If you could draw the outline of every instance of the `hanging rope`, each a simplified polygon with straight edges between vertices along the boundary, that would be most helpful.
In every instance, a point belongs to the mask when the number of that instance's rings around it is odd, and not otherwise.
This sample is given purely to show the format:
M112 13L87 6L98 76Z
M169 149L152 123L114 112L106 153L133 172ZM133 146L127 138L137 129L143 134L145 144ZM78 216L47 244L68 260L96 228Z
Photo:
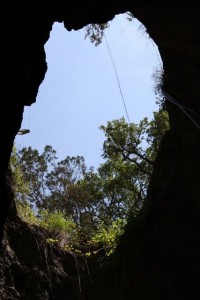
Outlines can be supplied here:
M182 105L164 90L162 92L166 99L167 100L174 104L181 109L186 116L191 120L196 127L200 130L200 126L192 116L191 114L194 114L200 117L200 113L196 112L189 108ZM110 48L105 34L104 32L104 36L106 43L106 44L111 60L113 66L117 81L119 89L123 103L125 110L126 116L129 123L130 123L130 121L126 105L122 90L120 83L119 78L115 65Z
M130 121L126 105L125 101L121 87L119 79L115 65L111 52L107 39L105 34L104 32L104 36L106 43L106 44L111 60L114 70L116 76L117 82L119 89L120 93L123 103L126 115L128 122L129 124L130 122Z
M166 99L167 100L176 105L182 110L193 123L200 131L200 124L197 123L195 119L191 116L191 112L192 113L200 117L200 113L196 112L189 108L182 105L175 99L164 90L162 92Z

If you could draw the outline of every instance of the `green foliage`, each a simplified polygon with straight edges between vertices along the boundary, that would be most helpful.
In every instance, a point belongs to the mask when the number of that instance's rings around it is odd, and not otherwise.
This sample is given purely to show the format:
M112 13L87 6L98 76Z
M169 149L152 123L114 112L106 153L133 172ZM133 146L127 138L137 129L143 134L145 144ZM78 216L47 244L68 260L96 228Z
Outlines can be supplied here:
M59 240L51 238L48 238L47 241L47 243L52 244L56 244L60 241Z
M108 21L107 23L97 24L93 24L93 23L86 26L85 27L85 32L84 39L89 38L90 42L95 44L93 45L97 46L99 45L103 42L102 41L104 34L105 29L107 29L110 25ZM131 23L134 17L132 13L128 12L127 13L127 20Z
M88 38L89 38L91 42L95 44L95 46L98 46L102 41L104 33L104 30L109 27L109 25L108 23L105 23L101 24L90 24L85 27L85 39Z
M43 208L44 207L51 211L58 210L63 211L67 215L72 216L74 220L78 223L80 220L80 211L82 207L85 200L83 190L79 182L86 172L86 168L84 158L80 156L75 157L71 157L67 156L65 159L55 164L53 169L47 174L46 179L46 187L50 193L44 198L43 204Z
M146 153L148 157L152 157L150 158L154 161L158 152L161 141L163 136L166 131L170 129L169 126L169 117L167 111L163 109L161 109L157 112L154 112L154 118L149 123L149 125L146 132L147 134L146 140L147 142L150 146L146 149Z
M24 203L26 203L27 197L30 191L28 183L25 179L23 175L23 172L21 168L21 164L19 162L17 149L15 145L13 147L11 156L10 161L10 165L13 176L13 180L15 197L16 201L20 201Z
M117 194L120 195L120 189L124 192L123 194L126 200L127 209L126 214L131 209L140 210L143 202L147 194L147 189L152 172L154 163L163 134L164 135L165 131L169 129L168 116L166 111L160 109L158 112L154 112L154 118L150 121L146 118L142 119L139 124L131 123L130 124L126 122L124 116L123 118L107 122L106 126L103 125L99 127L104 133L106 138L103 145L103 157L107 161L98 169L101 177L105 174L110 174L110 184L115 186L116 191L116 184L118 181L118 189ZM120 200L120 204L124 202Z
M19 201L17 203L17 211L20 218L26 222L30 224L39 225L40 225L40 221L37 217L32 208L28 203L24 203Z
M62 212L57 211L55 212L49 212L46 210L41 211L37 217L30 205L18 202L17 207L18 213L21 218L26 222L33 225L33 224L44 228L48 231L50 236L46 241L50 244L59 244L61 237L63 241L63 250L70 252L74 252L83 254L87 256L96 255L102 248L107 256L112 254L117 245L118 238L122 235L125 223L125 220L119 219L113 221L110 227L107 227L102 221L99 225L98 229L92 232L88 238L86 244L92 247L91 249L95 248L95 250L88 251L84 253L80 250L75 247L81 242L80 234L81 234L74 222L70 219L66 219Z
M41 226L56 234L57 233L66 232L69 236L73 236L74 233L76 229L76 226L72 220L68 219L66 219L63 213L59 211L51 212L50 212L47 210L42 210L40 213L40 217L41 221L40 222L40 226Z
M13 154L11 158L11 165L14 175L15 191L18 213L25 221L46 228L50 234L48 242L52 244L62 241L62 247L67 251L80 251L77 244L88 245L98 250L87 251L87 256L92 255L102 247L107 256L113 253L119 237L123 232L127 218L130 214L135 218L141 210L147 195L147 190L156 157L163 135L169 128L168 114L161 106L158 112L154 112L154 117L150 122L146 117L137 124L133 123L127 123L124 118L111 121L99 127L105 135L102 157L104 161L95 172L93 168L88 169L82 156L72 157L68 156L61 161L57 161L56 152L51 146L46 146L41 154L37 150L30 147L19 150L13 149ZM32 207L37 211L37 215L33 212Z
M91 238L90 243L98 249L102 247L104 250L107 256L111 255L114 251L117 245L118 241L118 240L123 233L124 231L124 227L126 223L126 221L121 219L116 219L118 220L113 221L111 225L112 226L107 227L103 222L99 225L98 229L93 234Z
M18 164L23 177L23 181L29 186L29 190L26 194L26 200L30 203L34 203L38 209L43 208L43 204L46 200L46 196L48 193L48 189L46 185L46 177L48 173L54 166L56 159L56 151L51 148L53 147L46 145L43 152L40 156L39 151L30 147L26 148L26 147L18 151L17 156ZM21 194L19 193L18 197L20 198Z

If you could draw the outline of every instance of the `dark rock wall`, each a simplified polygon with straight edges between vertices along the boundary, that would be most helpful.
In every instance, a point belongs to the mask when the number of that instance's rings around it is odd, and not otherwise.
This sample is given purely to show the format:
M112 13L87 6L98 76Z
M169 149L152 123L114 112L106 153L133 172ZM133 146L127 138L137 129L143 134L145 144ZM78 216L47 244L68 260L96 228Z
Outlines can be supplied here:
M31 226L19 220L6 224L5 239L3 243L3 249L0 253L0 299L3 300L60 300L64 299L77 300L88 299L88 294L87 290L91 280L90 273L93 269L97 269L97 263L89 258L88 262L85 257L81 255L77 255L63 251L53 243L48 243L47 240L50 236L44 229L39 229L33 225Z
M3 43L5 66L3 70L3 92L1 126L0 195L0 221L2 227L6 219L11 199L6 177L7 166L9 157L15 136L20 127L23 114L24 105L31 105L36 99L39 86L44 78L47 67L45 59L44 45L48 39L54 21L63 21L67 30L78 29L90 23L102 23L112 19L115 14L131 11L145 26L148 32L158 46L163 61L164 71L164 89L171 97L167 103L170 120L170 130L166 133L160 148L149 188L148 199L139 225L135 226L137 230L130 224L126 234L120 246L114 263L103 269L95 279L91 293L91 299L104 299L107 294L108 299L199 299L200 257L200 117L200 79L199 75L200 65L200 23L199 12L200 4L196 1L176 1L172 2L150 1L119 1L112 7L108 7L108 3L74 3L69 7L58 1L44 12L34 5L21 8L7 7L7 13L9 26L5 28L5 39Z
M155 299L187 299L192 298L197 300L200 296L200 288L197 280L200 276L200 179L200 94L199 90L200 82L199 72L200 68L199 10L200 4L196 2L190 4L181 2L182 4L165 5L164 11L162 6L155 5L154 9L143 9L138 15L141 22L145 24L150 35L158 46L163 61L164 71L164 89L172 96L176 103L168 102L167 106L170 119L170 131L166 133L160 149L149 188L148 207L145 238L149 240L148 246L149 250L153 247L154 258L149 265L151 270L149 277L155 280L149 280L158 292L158 281L160 286L160 291Z

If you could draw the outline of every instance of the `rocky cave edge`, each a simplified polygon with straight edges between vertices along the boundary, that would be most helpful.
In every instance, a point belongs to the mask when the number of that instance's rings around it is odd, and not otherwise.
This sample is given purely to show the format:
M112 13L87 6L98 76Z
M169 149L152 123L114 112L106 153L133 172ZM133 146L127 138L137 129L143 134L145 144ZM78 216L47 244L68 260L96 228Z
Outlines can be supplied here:
M5 4L4 10L5 16L3 31L3 71L1 121L0 200L0 216L1 228L5 228L4 232L3 247L0 254L0 299L52 299L125 300L130 299L139 300L200 299L200 293L200 127L200 20L199 16L200 4L196 1L133 1L114 1L112 5L107 1L95 2L83 1L77 2L57 1L53 4L49 3L43 8L32 0L27 4ZM95 23L104 23L113 19L116 14L128 12L129 10L146 28L150 36L158 46L163 63L164 71L163 87L168 94L176 100L176 104L166 102L170 120L170 129L164 136L156 161L148 192L148 198L142 215L135 226L129 225L113 258L101 267L95 266L96 262L77 259L43 243L45 234L17 219L12 204L12 192L8 178L8 162L14 140L22 122L24 106L30 105L36 101L38 89L44 78L47 70L44 47L48 39L54 22L64 22L66 30L77 30L88 24ZM77 263L79 270L79 277L77 273Z

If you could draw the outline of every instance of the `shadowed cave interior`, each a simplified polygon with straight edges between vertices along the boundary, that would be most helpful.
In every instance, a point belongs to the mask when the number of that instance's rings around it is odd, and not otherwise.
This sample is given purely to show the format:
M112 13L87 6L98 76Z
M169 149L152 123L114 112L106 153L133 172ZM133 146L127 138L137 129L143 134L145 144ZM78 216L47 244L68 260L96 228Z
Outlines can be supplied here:
M20 5L10 14L10 7L5 8L10 16L10 29L5 29L6 62L3 85L6 90L7 98L4 102L3 113L6 118L1 118L2 135L1 140L2 149L0 182L1 186L0 194L1 204L0 214L1 226L4 231L3 246L1 250L0 293L1 299L133 299L163 299L199 299L200 257L200 184L200 145L199 140L200 136L199 67L200 63L199 56L199 4L195 1L186 1L170 3L161 3L157 1L124 1L109 8L106 3L96 3L95 8L87 3L73 4L69 6L58 2L53 7L51 3L44 13L32 2L29 7L24 6L22 11ZM158 46L163 63L164 73L163 89L168 100L167 109L169 115L170 129L163 138L157 157L148 191L148 197L144 210L134 227L130 222L113 258L101 266L92 260L88 260L91 278L86 270L86 262L81 258L76 259L68 254L59 252L57 248L48 247L44 242L45 238L36 228L32 228L17 218L12 200L13 196L9 180L8 163L14 139L21 125L24 106L35 102L39 87L44 78L47 67L45 59L44 45L48 39L53 23L63 21L67 30L78 29L90 23L105 23L116 15L127 11L131 12L147 29L150 36ZM80 270L77 276L77 262Z

